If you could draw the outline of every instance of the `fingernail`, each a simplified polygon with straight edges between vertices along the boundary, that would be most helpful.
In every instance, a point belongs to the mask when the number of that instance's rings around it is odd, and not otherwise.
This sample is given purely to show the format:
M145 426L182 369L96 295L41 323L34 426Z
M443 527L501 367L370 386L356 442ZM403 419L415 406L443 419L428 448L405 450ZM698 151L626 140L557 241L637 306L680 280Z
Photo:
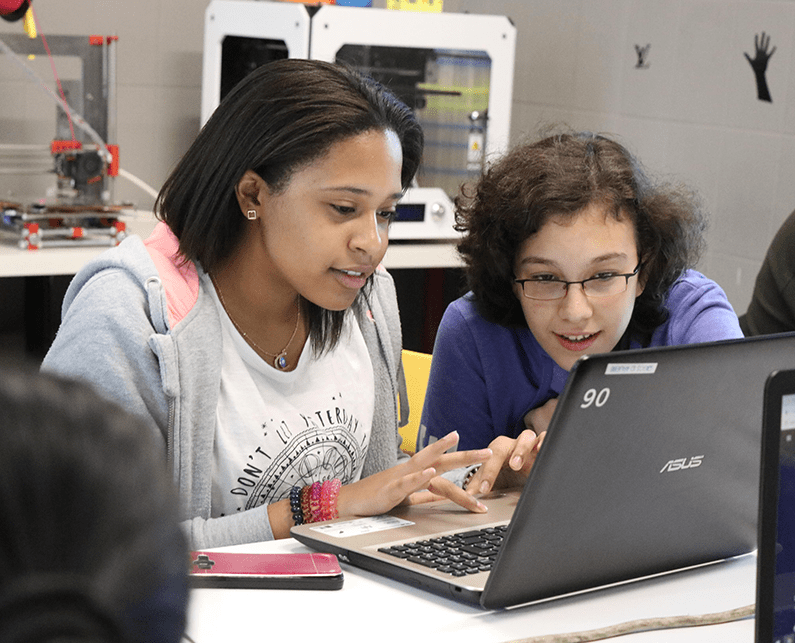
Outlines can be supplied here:
M480 493L487 493L489 490L489 485L488 481L483 481L481 484L480 489Z
M479 501L478 500L477 506L478 510L483 511L481 512L486 512L489 510L488 509L484 504Z
M522 465L522 461L520 457L516 455L511 461L510 466L515 470L516 470L520 469Z

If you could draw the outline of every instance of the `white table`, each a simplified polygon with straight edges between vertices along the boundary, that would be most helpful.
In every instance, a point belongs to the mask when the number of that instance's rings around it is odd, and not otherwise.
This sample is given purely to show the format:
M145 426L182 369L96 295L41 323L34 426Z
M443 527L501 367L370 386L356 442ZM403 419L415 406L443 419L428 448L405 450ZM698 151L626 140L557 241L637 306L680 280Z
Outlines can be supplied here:
M641 618L720 612L754 603L756 562L754 554L718 564L541 604L497 612L470 607L342 563L345 576L343 589L332 591L196 589L192 594L187 632L196 643L281 640L353 643L360 641L388 641L448 643L483 643L511 641L531 636L594 629ZM748 619L725 624L638 633L615 639L616 643L754 643L754 619ZM311 551L293 539L226 548L226 551L265 552L300 552Z
M20 249L14 244L4 239L0 244L0 277L13 277L73 275L89 260L111 247L110 245L102 246L46 247L35 250ZM127 233L147 237L155 226L156 220L152 213L143 211L122 211L118 217L127 224Z

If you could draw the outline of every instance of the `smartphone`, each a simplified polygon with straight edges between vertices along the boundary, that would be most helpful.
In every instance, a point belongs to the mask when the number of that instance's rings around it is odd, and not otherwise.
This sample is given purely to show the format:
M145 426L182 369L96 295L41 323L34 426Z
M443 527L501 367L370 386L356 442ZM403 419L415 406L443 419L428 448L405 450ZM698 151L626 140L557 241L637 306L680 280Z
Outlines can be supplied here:
M343 574L336 556L332 554L320 553L227 553L204 551L192 551L191 556L190 578L192 587L200 588L302 589L321 590L337 590L343 586Z

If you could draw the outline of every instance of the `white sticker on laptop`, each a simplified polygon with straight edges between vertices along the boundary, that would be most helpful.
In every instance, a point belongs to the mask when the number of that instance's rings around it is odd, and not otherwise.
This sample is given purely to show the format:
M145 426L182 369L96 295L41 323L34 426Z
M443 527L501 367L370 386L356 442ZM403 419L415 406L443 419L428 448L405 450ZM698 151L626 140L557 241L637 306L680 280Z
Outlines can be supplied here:
M414 524L413 522L387 515L376 516L327 524L322 524L310 527L310 529L328 536L338 537L342 538L361 535L407 526Z
M605 375L636 375L651 374L655 373L657 367L657 363L609 363L606 368Z

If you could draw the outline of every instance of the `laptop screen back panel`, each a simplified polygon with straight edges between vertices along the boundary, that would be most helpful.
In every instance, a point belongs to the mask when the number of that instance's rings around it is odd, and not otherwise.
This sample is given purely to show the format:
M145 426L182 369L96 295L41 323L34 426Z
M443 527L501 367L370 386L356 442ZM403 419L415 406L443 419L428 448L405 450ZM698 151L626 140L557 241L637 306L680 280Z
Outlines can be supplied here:
M494 608L538 600L744 554L756 548L762 396L762 383L775 367L795 363L795 335L765 340L740 340L704 345L628 351L587 357L576 364L576 376L570 377L508 533L505 544L485 587L482 604Z
M316 549L341 554L352 563L384 575L467 602L479 599L483 607L500 608L582 591L728 557L752 550L756 543L763 382L771 371L795 365L795 333L777 336L693 346L627 351L591 357L579 362L559 402L546 441L515 508L502 549L492 571L450 583L417 570L374 552L375 547L454 528L452 519L461 517L465 529L498 519L498 500L487 499L488 514L465 514L450 506L398 508L391 514L416 523L409 530L403 527L341 539L310 525L293 526L292 533L300 541ZM657 364L653 374L642 373L648 363ZM486 583L482 594L474 581Z

